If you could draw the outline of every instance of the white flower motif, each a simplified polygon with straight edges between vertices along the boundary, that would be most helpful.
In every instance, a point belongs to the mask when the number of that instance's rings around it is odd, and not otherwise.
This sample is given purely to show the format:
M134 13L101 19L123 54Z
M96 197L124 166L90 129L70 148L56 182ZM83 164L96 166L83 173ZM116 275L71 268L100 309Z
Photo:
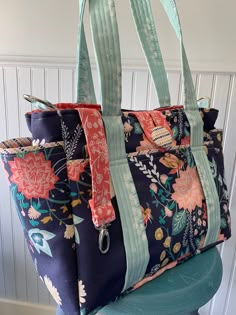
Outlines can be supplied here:
M79 280L78 282L79 298L80 304L82 304L86 302L85 296L86 298L87 294L85 290L85 286L82 281L83 280Z
M61 306L62 305L62 301L58 292L57 288L53 286L52 282L48 277L46 274L44 277L44 282L47 287L47 288L52 296L56 303Z
M46 142L44 138L43 140L42 138L41 143L39 139L34 139L32 142L32 146L36 147L43 146L44 146Z

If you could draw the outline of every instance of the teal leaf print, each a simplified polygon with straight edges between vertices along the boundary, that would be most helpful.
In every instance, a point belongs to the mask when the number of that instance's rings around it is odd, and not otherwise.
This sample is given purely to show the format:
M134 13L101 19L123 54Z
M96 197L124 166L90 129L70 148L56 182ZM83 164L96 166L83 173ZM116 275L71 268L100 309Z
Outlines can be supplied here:
M24 202L20 203L21 208L26 209L30 208L29 207L29 203L28 202L22 203Z
M184 228L186 224L187 220L187 215L185 210L181 210L181 211L175 213L173 217L172 226L172 235L176 235L180 233Z
M159 221L160 225L165 225L166 221L165 220L162 216L159 216Z
M225 218L221 218L221 223L220 227L221 229L225 229L227 227L227 223Z
M163 192L163 189L159 189L158 194L159 198L162 194Z
M70 197L75 197L79 194L75 192L70 192Z
M155 204L155 205L157 209L159 205L159 201L157 200L153 200L152 203Z
M21 194L18 193L16 194L17 200L22 201L24 200L24 196Z
M187 136L191 135L190 134L187 128L185 126L184 131L185 135Z
M173 210L175 206L176 205L174 201L169 205L168 206L169 210Z
M80 244L80 239L79 234L77 228L75 228L75 242L78 244Z
M172 129L174 139L176 139L176 138L178 135L178 127L176 126L175 125Z
M38 209L37 211L42 214L45 214L49 212L48 210L44 210Z
M55 237L56 235L52 233L45 230L41 230L37 228L35 228L30 230L29 229L28 234L30 239L38 253L40 254L41 251L48 255L48 256L53 257L52 254L51 250L47 241Z
M133 125L134 130L134 134L142 134L143 132L143 131L139 123L135 122Z
M39 224L39 222L32 219L33 220L29 220L29 223L34 227L38 226Z
M41 206L39 202L38 203L34 202L33 201L32 205L34 209L38 211L40 207Z
M84 219L79 217L75 215L73 215L73 221L75 225L79 224L84 221Z
M149 189L149 193L150 192L152 197L155 197L155 192L151 189Z

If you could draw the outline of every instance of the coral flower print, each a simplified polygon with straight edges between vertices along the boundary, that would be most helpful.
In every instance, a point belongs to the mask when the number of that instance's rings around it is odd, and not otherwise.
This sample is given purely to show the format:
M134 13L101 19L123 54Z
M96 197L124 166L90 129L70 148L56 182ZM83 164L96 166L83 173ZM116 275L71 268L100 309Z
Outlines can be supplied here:
M164 211L165 209L165 215L168 217L172 217L173 216L173 212L167 207L165 207Z
M180 170L180 177L176 179L175 183L173 186L174 191L176 191L171 195L172 199L176 201L180 208L187 210L191 213L196 207L197 206L201 208L202 206L202 202L204 198L204 196L203 192L198 173L197 174L196 166L193 168L187 166L187 169L184 171Z
M78 282L79 298L80 304L82 304L86 302L85 296L86 298L87 294L85 290L85 286L82 281L83 280L79 280Z
M12 174L10 180L18 186L18 191L23 193L27 199L36 198L40 198L40 197L45 199L49 198L49 191L55 188L55 184L59 178L55 175L51 166L51 161L45 160L44 154L41 152L37 154L30 153L26 154L24 158L15 157L14 160L9 162Z
M151 183L149 187L150 189L151 190L156 194L158 190L158 188L156 184L154 183L152 183L152 185Z
M54 287L51 280L49 279L47 275L45 275L44 278L44 282L46 286L56 303L61 306L62 305L62 301L58 292L57 288Z
M68 177L69 179L77 182L79 180L80 176L80 175L84 170L87 165L88 165L88 161L78 160L71 160L67 162L67 171Z
M183 167L184 163L184 162L174 155L169 153L165 153L165 156L160 159L160 162L167 167L173 169L168 173L170 174L174 174L176 173Z
M153 218L151 213L151 209L149 208L145 209L142 207L141 206L143 218L144 224L146 227L149 220L151 222Z

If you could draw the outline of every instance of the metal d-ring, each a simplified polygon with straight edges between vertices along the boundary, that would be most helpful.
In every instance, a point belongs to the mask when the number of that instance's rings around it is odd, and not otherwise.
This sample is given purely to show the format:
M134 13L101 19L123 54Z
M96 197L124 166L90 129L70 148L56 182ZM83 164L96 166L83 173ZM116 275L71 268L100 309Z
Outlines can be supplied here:
M97 228L99 231L99 239L98 241L99 245L99 249L102 254L106 254L109 251L110 247L110 237L107 227L108 229L109 224L105 224L98 228Z

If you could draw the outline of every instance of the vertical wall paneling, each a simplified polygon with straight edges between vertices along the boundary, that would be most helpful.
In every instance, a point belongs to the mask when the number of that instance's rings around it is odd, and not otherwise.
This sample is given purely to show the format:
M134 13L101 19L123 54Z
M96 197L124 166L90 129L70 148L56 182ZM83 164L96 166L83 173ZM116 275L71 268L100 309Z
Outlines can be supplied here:
M58 69L50 68L46 68L45 71L45 99L52 103L57 103L59 99L59 73Z
M8 135L6 135L10 138L18 137L19 135L19 122L18 91L17 72L15 67L11 66L13 67L5 67L4 71L5 77L4 75L5 81L5 96L7 115L7 123L8 131L7 129Z
M31 94L31 73L30 67L20 67L17 69L18 89L18 93L19 113L20 133L20 136L23 137L30 136L30 132L27 126L25 118L25 113L31 111L32 106L31 106L30 102L26 101L23 97L24 94Z
M36 68L36 67L31 69L31 85L32 95L42 99L45 99L45 69L40 67Z
M69 69L65 68L59 70L59 101L62 102L72 102L74 98L73 93L73 81L74 83L73 76L73 69Z
M139 70L134 73L133 87L132 100L132 109L142 110L145 109L147 103L148 87L148 76L149 76L147 71L143 71Z
M224 125L225 118L225 114L227 109L226 103L227 105L229 91L230 77L230 75L223 75L217 74L215 77L214 91L212 101L212 106L220 111L219 112L219 113L216 125L217 128L219 128L223 129Z
M3 231L2 231L4 211L5 210L4 205L1 201L0 206L0 296L5 298L6 294L5 281L5 273L4 262L3 258L5 253L4 254L3 239ZM0 125L0 141L4 140L7 136L6 129L6 112L5 99L4 82L3 69L4 68L0 67L0 109L2 120L1 124ZM2 185L6 185L6 181L4 177L3 171L4 170L0 169L0 187L2 187ZM9 195L9 191L8 193L7 197ZM9 206L8 203L7 206Z
M3 200L1 204L1 226L2 246L4 254L3 257L3 263L5 275L5 282L6 296L10 296L11 298L16 299L16 288L15 257L15 250L14 237L15 233L14 226L14 216L15 214L12 209L9 188L6 184L6 181L3 174L2 178L1 192L2 196L6 196ZM7 137L12 138L19 136L19 118L18 95L17 73L15 65L10 67L4 67L5 98L7 131Z
M232 82L229 97L229 102L226 115L224 134L224 151L226 179L229 189L231 188L232 175L232 171L234 164L236 154L235 135L236 110L236 79L235 75L232 79Z
M212 97L213 86L214 80L214 76L213 74L209 74L201 73L203 74L199 74L198 79L198 87L196 92L197 96L197 98L206 97Z
M0 208L0 215L1 219L0 221L1 225L0 227L2 246L2 255L1 259L3 263L4 278L3 285L5 285L5 291L6 297L16 300L16 284L15 269L15 265L16 261L14 241L13 218L9 188L6 181L5 175L1 169L0 176L1 197ZM0 282L0 287L2 284Z
M19 219L13 202L11 207L12 213L13 235L14 246L15 262L15 278L16 298L23 301L27 300L27 294L26 271L26 267L25 269L26 261L24 241L24 237L22 229L19 223ZM25 120L24 113L31 110L31 104L23 99L23 94L31 94L30 77L30 67L21 67L17 69L18 94L19 116L19 120L20 136L26 136L30 135Z
M234 233L232 240L231 241L232 245L231 249L234 254L232 261L233 261L231 270L230 275L231 278L229 283L226 300L225 303L224 315L230 315L235 313L236 307L236 300L235 302L236 293L236 250L235 246L233 246L236 241L236 238ZM231 209L235 209L236 207L236 175L235 173L234 180L232 191ZM236 222L236 212L235 210L232 214L232 222Z
M168 77L169 87L171 99L171 104L174 105L179 105L180 103L180 96L182 88L181 85L181 74L178 72L168 72Z
M4 68L0 67L0 110L1 116L0 133L0 141L6 139L7 135L7 124L6 113L5 96L5 86L3 69Z
M132 102L132 92L133 76L133 72L131 71L124 71L122 74L122 108L125 109L130 109Z
M156 91L155 86L152 79L151 74L149 77L148 92L147 105L147 109L152 109L160 107L159 101L158 98Z
M235 264L234 255L236 247L236 235L234 232L229 240L225 243L223 247L222 259L223 265L223 277L221 285L217 293L212 302L213 303L210 315L234 315L236 311L230 312L225 312L229 304L235 302L235 296L231 295L230 289L231 285L235 286L236 284L232 276L232 272ZM231 217L232 222L236 222L236 187L235 183L236 179L236 174L234 171L234 184L232 190L230 201ZM236 305L234 303L234 307L236 307ZM234 229L234 224L233 227Z
M2 225L1 223L2 219L1 221L1 211L0 213L0 283L1 281L0 290L0 297L2 297L4 298L6 293L5 290L4 268L3 261L3 250L2 243L1 226ZM2 176L2 172L1 171L0 176ZM1 207L0 209L1 210Z
M53 102L61 101L70 103L74 98L74 91L75 73L74 66L47 65L37 64L31 66L30 64L24 65L11 64L0 67L0 108L1 114L0 139L29 135L28 129L25 123L24 112L31 110L31 104L22 99L22 93L31 94ZM0 183L1 191L0 208L0 298L27 301L34 303L56 305L41 282L38 278L26 245L14 205L12 205L8 187L2 170L0 170ZM230 191L230 199L232 222L236 222L236 179L232 172L235 168L236 154L235 136L236 130L236 79L233 74L201 73L193 73L193 78L197 93L197 97L208 96L212 98L212 105L220 110L217 126L224 127L224 146L226 173L226 178ZM224 270L222 284L215 298L200 310L201 315L234 315L236 307L235 301L236 287L236 233L233 233L232 238L220 247ZM122 81L123 93L122 104L123 108L141 109L158 107L158 102L152 80L147 69L139 70L127 67L122 74ZM179 72L169 70L168 75L172 104L182 104L181 76ZM95 89L99 104L100 100L96 69L93 69L93 73Z

